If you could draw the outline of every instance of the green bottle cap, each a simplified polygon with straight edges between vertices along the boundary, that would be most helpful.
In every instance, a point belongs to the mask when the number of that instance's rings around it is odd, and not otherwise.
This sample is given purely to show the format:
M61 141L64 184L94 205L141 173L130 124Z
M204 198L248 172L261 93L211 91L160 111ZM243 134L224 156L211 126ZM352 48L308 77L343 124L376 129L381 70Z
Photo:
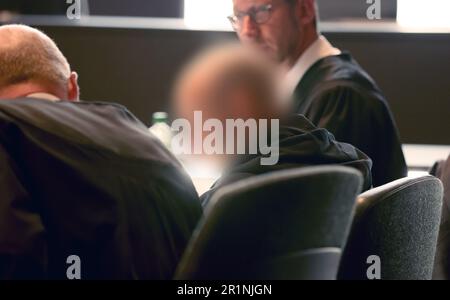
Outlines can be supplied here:
M153 115L153 124L160 123L167 123L168 121L168 114L165 112L155 112Z

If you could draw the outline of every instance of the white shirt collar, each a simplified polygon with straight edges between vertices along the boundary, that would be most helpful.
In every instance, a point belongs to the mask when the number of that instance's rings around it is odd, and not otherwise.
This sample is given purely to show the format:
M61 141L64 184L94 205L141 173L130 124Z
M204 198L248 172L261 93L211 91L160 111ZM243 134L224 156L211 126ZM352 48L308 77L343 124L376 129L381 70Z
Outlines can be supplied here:
M341 50L334 48L324 36L320 35L316 41L303 53L296 63L292 68L286 75L285 79L287 92L289 96L292 96L298 84L301 80L307 71L318 61L324 58L329 56L333 56L341 54Z
M62 100L52 94L46 93L34 93L26 96L25 98L34 98L47 100L54 101L58 101Z

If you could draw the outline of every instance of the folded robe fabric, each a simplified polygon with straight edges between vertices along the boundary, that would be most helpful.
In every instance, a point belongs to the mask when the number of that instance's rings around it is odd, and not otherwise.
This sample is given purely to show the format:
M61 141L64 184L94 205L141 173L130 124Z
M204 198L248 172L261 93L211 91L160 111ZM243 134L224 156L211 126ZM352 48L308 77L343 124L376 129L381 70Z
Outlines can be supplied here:
M353 145L368 155L373 161L372 173L374 187L380 186L400 178L407 176L407 167L404 157L397 127L387 102L382 93L373 80L347 52L343 54L324 58L315 63L305 74L298 85L294 93L294 109L296 113L304 115L316 126L327 129L335 136L338 141L348 143Z
M364 180L364 190L370 189L372 185L371 169L372 163L368 156L356 148L351 145L336 141L333 135L325 129L316 127L302 115L292 115L282 122L280 127L279 142L279 161L274 165L262 165L261 162L262 155L245 155L239 156L233 164L213 186L210 190L201 196L202 205L206 206L212 196L219 188L231 183L253 176L286 169L322 165L340 165L352 167L356 169L362 173Z
M75 255L81 259L81 279L170 279L189 239L202 213L200 202L191 181L175 158L169 153L159 141L148 132L147 128L122 106L113 104L89 102L54 102L38 99L0 100L0 279L67 279L67 257Z

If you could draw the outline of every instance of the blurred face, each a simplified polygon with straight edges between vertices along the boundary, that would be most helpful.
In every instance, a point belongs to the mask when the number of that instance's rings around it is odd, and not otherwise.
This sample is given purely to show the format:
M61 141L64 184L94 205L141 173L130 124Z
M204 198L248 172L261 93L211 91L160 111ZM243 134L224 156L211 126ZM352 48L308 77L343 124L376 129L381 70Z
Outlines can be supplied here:
M191 176L198 177L198 173L216 174L221 172L224 167L229 161L230 157L224 154L206 155L203 150L201 154L195 154L195 150L196 126L199 125L203 129L204 124L200 124L196 123L194 112L201 112L202 122L208 119L216 118L225 121L223 107L216 104L222 102L218 99L219 95L214 90L214 83L213 76L206 71L199 70L184 81L179 89L174 96L174 107L177 118L187 119L191 127L190 137L191 141L190 154L177 155L182 160ZM201 134L202 141L211 133L202 129Z
M226 79L212 72L199 72L191 77L175 95L175 111L178 118L186 119L191 125L191 138L195 137L195 126L194 112L201 112L203 122L209 119L216 119L220 121L222 125L222 129L226 131L226 125L227 119L236 120L236 119L253 120L277 118L279 113L276 106L271 104L259 105L261 101L269 104L269 99L262 99L262 95L256 91L257 86L235 81L224 89L222 85ZM181 157L185 161L194 164L202 164L206 162L210 170L221 170L232 160L237 156L230 154L194 154L194 141L191 145L191 154ZM228 142L234 145L235 153L237 153L238 136L236 134L233 140L224 139L223 144L224 149L228 149ZM203 142L211 133L211 131L203 130L202 135ZM247 144L249 140L240 140L240 142ZM266 93L265 97L273 98Z
M278 63L290 63L297 60L298 56L298 50L301 44L302 35L301 24L297 10L297 3L289 3L284 0L233 0L235 20L237 20L238 25L235 29L241 42L247 45L255 47L263 52ZM268 5L271 5L270 10Z

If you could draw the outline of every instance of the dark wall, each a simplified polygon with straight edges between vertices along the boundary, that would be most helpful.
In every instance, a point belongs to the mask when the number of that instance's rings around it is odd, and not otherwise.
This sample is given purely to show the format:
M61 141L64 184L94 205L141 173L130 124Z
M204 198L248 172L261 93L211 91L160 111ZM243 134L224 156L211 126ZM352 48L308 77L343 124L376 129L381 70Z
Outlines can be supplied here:
M179 18L183 16L183 0L110 0L89 0L90 14L93 15L130 16L152 17L156 17Z
M33 14L56 15L61 15L65 14L69 5L67 4L65 0L0 0L0 11L3 10L13 11L14 12L24 14Z
M83 98L91 100L116 101L125 105L142 120L149 123L153 111L169 110L170 89L178 70L201 47L218 39L234 39L234 34L229 32L213 32L174 30L90 28L84 27L42 27L46 32L56 40L74 67L79 72ZM448 57L450 50L450 34L375 33L325 32L329 39L343 50L349 50L360 63L376 80L386 95L396 118L404 142L411 143L440 144L450 144L450 61Z
M342 49L348 49L363 67L374 77L386 96L395 115L403 140L408 143L431 144L441 144L450 145L450 34L376 33L333 33L328 35L331 41Z
M124 16L153 17L178 18L183 17L184 0L82 0L82 7L92 15L113 16ZM0 10L8 10L23 14L38 15L65 15L68 7L71 6L64 0L0 0Z
M125 105L144 122L150 122L152 113L161 110L165 111L169 110L170 90L177 72L184 63L199 50L202 46L221 38L222 34L207 32L168 30L112 29L76 27L40 27L54 39L65 54L73 67L80 75L81 94L83 99L119 102ZM224 35L233 38L233 34L229 33Z

